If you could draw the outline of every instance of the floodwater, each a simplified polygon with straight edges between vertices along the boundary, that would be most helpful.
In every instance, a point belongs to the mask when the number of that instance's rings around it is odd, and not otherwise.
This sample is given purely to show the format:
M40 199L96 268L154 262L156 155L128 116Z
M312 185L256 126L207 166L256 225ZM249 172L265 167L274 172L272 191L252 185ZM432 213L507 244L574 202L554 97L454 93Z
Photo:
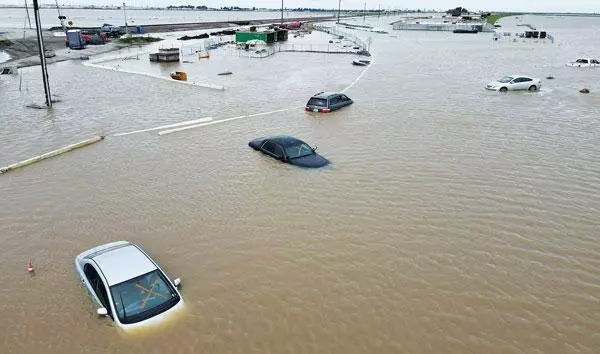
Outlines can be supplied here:
M409 353L597 353L600 346L600 248L597 238L600 216L600 70L569 69L563 64L600 47L597 19L525 16L523 21L556 33L557 43L492 42L491 34L455 35L451 33L395 32L389 34L355 33L372 40L373 64L367 69L350 65L352 56L305 53L279 53L264 59L213 56L205 75L223 81L223 92L64 62L50 66L51 85L60 100L51 111L27 109L25 104L43 102L39 68L25 68L21 93L18 77L0 77L0 166L99 134L108 135L104 142L0 176L0 280L0 353L202 353ZM74 256L96 245L123 239L138 243L158 260L171 277L181 277L186 311L157 330L127 336L94 314L95 308L74 274ZM312 171L294 168L258 154L247 146L249 139L272 134L290 134L307 141L333 162L330 168ZM113 135L207 116L216 120L289 108L284 112L241 119L163 136L150 132L117 137ZM514 71L544 78L541 92L500 94L483 90L484 84ZM301 108L311 94L321 90L345 90L356 104L328 115L308 114ZM367 21L389 29L390 17ZM229 77L215 76L225 66L235 73ZM32 258L36 275L27 274L26 261ZM584 86L593 92L587 96L577 93ZM151 66L140 61L139 71Z

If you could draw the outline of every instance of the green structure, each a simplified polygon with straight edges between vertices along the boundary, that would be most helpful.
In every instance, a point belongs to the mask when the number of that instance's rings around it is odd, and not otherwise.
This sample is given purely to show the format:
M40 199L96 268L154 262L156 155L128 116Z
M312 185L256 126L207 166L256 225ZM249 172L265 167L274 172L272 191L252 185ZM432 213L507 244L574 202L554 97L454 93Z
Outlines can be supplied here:
M249 32L243 32L239 31L241 32L236 32L236 43L244 43L251 40L259 40L263 41L268 44L275 42L276 38L276 33L273 31L253 32L247 31Z

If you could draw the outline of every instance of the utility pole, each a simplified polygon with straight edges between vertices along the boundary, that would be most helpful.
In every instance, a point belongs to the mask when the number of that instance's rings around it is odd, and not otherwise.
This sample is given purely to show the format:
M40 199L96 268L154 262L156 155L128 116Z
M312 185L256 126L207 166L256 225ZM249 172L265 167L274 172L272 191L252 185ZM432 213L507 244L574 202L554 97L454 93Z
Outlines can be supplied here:
M381 4L379 4L378 17L380 17L381 13Z
M284 16L284 1L282 0L281 3L281 24L283 24Z
M365 15L366 17L366 2L364 3L363 12L363 21L364 23L366 19Z
M48 108L52 108L52 102L49 83L44 50L42 31L40 18L39 13L39 9L38 0L33 0L33 7L35 19L38 44L43 80L46 99L46 104Z
M64 21L66 18L66 17L61 15L59 7L57 0L55 0L56 5L58 14L58 18L60 22L62 28L65 33L65 35L67 35L67 31L66 27L64 23Z
M339 0L338 9L337 23L339 24L340 20L341 4L341 0Z
M126 17L126 6L125 2L123 2L123 6L125 21L125 34L128 34L127 15Z
M29 29L32 29L31 20L30 22L30 17L27 4L27 0L25 0L25 6L27 15L27 19L29 24Z

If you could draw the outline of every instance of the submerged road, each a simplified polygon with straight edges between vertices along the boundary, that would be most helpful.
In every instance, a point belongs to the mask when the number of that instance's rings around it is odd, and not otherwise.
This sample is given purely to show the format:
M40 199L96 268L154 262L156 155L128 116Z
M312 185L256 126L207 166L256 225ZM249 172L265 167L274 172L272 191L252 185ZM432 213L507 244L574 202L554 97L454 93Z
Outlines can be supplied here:
M198 22L190 23L172 23L164 24L136 25L143 27L146 33L172 32L177 31L184 31L202 29L207 29L222 28L239 26L257 25L275 23L280 23L281 18L275 18L271 19L251 19L247 20L225 21ZM308 21L313 22L318 22L334 20L338 17L335 16L324 16L320 17L308 17L286 18L285 23L294 22L304 22ZM72 27L73 29L92 30L97 30L99 27ZM48 29L51 31L61 30L61 27L56 26Z

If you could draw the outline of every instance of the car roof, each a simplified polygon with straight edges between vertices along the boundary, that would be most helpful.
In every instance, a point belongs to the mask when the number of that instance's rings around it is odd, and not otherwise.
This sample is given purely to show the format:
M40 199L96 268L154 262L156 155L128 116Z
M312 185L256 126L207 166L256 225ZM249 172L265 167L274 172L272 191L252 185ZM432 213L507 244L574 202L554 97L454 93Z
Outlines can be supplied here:
M337 95L341 93L333 92L320 92L310 97L313 98L319 98L326 99L334 95Z
M267 139L277 143L283 145L283 146L296 145L299 143L304 143L303 141L296 138L290 136L280 135L278 136L272 136L265 138L265 140Z
M129 245L116 248L93 257L92 259L98 266L105 277L109 286L115 285L157 269L156 265L138 248L134 245Z

